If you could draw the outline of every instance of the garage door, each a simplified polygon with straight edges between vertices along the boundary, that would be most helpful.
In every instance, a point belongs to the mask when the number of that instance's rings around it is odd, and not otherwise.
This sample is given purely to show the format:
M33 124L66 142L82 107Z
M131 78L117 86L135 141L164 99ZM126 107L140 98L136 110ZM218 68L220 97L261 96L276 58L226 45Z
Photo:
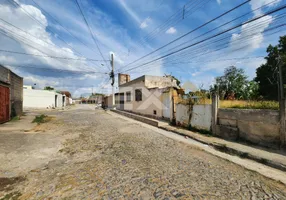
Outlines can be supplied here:
M9 121L9 100L10 102L9 98L10 94L9 96L9 89L8 87L0 86L0 123L5 123L3 122Z

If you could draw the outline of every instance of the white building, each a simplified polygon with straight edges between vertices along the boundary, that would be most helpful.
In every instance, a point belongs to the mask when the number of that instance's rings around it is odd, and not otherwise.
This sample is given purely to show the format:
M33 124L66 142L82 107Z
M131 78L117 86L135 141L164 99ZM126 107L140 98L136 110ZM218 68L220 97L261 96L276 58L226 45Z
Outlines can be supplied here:
M26 108L58 108L65 107L66 105L66 96L55 91L44 90L28 89L24 89L23 92L23 107Z

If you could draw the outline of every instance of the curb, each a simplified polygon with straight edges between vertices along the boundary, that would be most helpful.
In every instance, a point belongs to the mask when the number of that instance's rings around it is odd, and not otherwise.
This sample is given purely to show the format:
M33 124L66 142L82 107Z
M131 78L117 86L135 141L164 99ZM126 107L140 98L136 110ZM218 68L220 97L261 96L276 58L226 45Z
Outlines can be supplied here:
M257 162L268 166L286 172L286 166L278 162L277 162L254 155L247 152L242 151L229 147L226 145L215 143L209 142L196 137L189 134L186 134L177 130L174 128L170 129L167 127L159 126L158 128L168 131L184 136L186 136L194 140L207 145L211 146L215 149L221 152L237 156L241 158L245 158L253 160Z
M175 133L182 136L186 136L196 141L210 146L214 148L214 149L227 154L237 156L244 159L249 159L267 166L286 172L286 165L282 164L282 163L271 160L254 155L248 152L239 150L235 148L230 147L224 144L220 144L215 142L210 142L205 140L201 138L196 137L194 134L199 134L197 133L192 133L191 131L183 129L179 129L175 127L167 125L161 125L155 120L140 116L136 117L133 117L137 115L118 111L110 110L113 112L120 115L148 124L167 131ZM183 132L191 132L188 134ZM157 123L153 122L156 121ZM149 122L152 121L152 123Z

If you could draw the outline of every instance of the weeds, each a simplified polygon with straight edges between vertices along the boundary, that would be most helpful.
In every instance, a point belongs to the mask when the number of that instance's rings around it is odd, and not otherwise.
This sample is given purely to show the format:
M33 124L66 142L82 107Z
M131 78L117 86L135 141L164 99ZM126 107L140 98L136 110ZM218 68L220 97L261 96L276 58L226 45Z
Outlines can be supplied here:
M34 120L31 122L34 123L40 124L48 122L51 120L50 117L46 116L48 115L40 114L42 115L35 116Z
M221 100L219 103L220 108L230 108L247 109L268 109L279 110L279 103L275 101L247 101L229 100Z
M20 120L20 116L17 116L13 117L10 121L12 122Z

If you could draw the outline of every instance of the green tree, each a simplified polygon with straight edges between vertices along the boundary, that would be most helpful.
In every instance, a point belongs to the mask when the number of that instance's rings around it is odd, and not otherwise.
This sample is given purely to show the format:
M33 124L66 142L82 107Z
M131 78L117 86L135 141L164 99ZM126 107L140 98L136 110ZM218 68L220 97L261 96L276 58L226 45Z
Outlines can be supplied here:
M284 37L280 37L279 44L275 46L269 45L267 49L268 56L266 58L265 56L266 62L266 63L261 65L256 71L256 76L255 81L258 82L259 86L259 93L264 99L273 100L278 100L278 61L282 62L283 82L284 86L286 83L286 56L285 58L286 50L286 36L282 36Z
M54 90L54 88L50 86L46 86L45 88L44 86L44 90L50 90L48 91Z
M230 96L233 92L234 94L236 99L243 99L245 95L245 89L247 88L248 84L247 78L249 78L245 75L245 71L234 66L230 66L224 70L224 75L216 78L216 82L214 86L212 88L211 86L211 91L216 91L218 92L221 99L225 99L229 94Z

